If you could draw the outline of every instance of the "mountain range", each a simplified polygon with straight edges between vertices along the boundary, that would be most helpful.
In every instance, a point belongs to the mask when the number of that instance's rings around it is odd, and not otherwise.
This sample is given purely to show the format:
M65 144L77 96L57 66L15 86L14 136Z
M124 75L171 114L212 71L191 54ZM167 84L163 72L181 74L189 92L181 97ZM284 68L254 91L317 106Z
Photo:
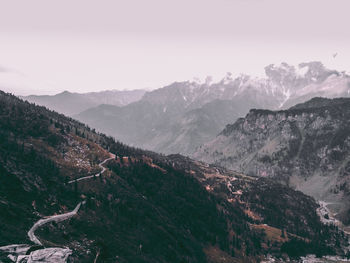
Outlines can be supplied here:
M189 155L193 154L199 146L211 140L224 129L227 124L231 123L244 116L253 108L258 108L274 110L285 109L317 96L330 97L348 97L350 93L350 78L346 73L328 69L320 62L302 63L295 67L286 63L282 63L277 66L272 64L265 67L265 78L252 77L243 74L235 78L229 72L220 82L214 83L209 79L204 83L192 81L176 82L162 88L147 92L142 90L132 91L110 91L81 94L65 92L52 96L34 96L22 97L24 99L49 108L73 117L105 133L113 136L130 145L167 154L178 153Z
M283 63L279 66L270 65L265 68L267 78L255 78L245 75L234 78L229 74L222 80L217 83L177 82L163 88L148 92L138 101L122 107L102 105L87 110L73 117L86 123L131 145L148 149L167 154L172 153L179 153L190 155L195 152L196 148L212 139L223 130L227 123L231 123L244 116L253 108L260 108L273 110L286 108L297 103L303 102L315 96L338 97L349 97L350 85L350 77L344 73L327 69L319 62L311 62L303 63L296 67Z
M96 132L80 122L19 99L12 95L0 92L0 219L2 224L0 230L0 260L4 262L35 262L34 260L48 262L168 262L260 262L269 254L279 257L294 259L306 254L327 255L346 255L347 238L336 226L323 224L317 212L319 206L314 199L266 178L253 177L187 158L177 154L167 156L126 146L110 137Z

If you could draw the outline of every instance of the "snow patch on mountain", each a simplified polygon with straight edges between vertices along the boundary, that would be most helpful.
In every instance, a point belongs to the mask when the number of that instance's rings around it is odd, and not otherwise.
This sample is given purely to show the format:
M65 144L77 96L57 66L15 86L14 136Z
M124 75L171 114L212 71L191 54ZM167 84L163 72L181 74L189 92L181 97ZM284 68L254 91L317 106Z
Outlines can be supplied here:
M296 67L296 74L297 76L302 78L305 77L306 74L309 70L309 66L305 65L304 66L298 65L300 66Z

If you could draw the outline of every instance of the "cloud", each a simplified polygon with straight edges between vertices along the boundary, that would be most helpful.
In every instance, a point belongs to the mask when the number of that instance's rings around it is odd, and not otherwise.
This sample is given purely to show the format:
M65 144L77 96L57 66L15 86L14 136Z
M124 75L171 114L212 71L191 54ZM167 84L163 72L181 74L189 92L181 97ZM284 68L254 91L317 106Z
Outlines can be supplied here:
M15 68L6 67L1 65L0 66L0 73L9 73L15 75L23 75L25 74Z
M11 69L0 65L0 73L12 72L14 70Z

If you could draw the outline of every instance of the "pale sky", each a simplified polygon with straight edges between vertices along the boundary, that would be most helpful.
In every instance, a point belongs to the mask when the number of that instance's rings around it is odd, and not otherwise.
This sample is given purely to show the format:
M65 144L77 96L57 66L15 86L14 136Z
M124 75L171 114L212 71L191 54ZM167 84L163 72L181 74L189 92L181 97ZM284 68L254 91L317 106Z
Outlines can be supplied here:
M228 71L236 75L243 73L262 76L264 67L269 64L284 62L295 64L316 60L321 61L328 67L342 71L350 71L350 0L136 0L0 0L0 89L23 95L30 94L53 94L66 90L74 92L85 92L114 89L158 88L176 81L191 80L196 77L202 80L209 75L219 81ZM334 52L339 54L333 59Z

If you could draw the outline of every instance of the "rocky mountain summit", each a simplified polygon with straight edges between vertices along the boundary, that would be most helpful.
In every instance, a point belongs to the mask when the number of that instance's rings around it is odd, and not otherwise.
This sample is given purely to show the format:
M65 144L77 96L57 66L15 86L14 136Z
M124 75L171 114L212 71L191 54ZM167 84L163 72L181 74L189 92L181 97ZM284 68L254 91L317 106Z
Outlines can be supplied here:
M214 138L228 123L232 123L245 115L253 108L261 108L273 110L283 109L317 96L334 97L348 97L350 90L350 77L344 73L327 69L319 62L301 63L296 67L283 63L279 66L270 65L265 68L266 78L256 78L246 75L241 75L235 78L229 73L220 81L214 84L208 81L204 83L194 82L176 82L170 85L147 93L138 101L123 107L104 105L89 109L79 114L74 117L93 127L98 127L101 131L114 136L128 144L168 154L173 153L192 154L198 146Z
M225 129L212 141L199 148L194 157L209 163L214 163L235 170L250 174L274 179L297 189L320 200L326 200L336 216L346 224L350 223L350 135L350 99L346 98L329 99L321 98L315 98L305 103L299 104L287 110L274 111L253 109L243 118L238 119L234 124L227 125Z

